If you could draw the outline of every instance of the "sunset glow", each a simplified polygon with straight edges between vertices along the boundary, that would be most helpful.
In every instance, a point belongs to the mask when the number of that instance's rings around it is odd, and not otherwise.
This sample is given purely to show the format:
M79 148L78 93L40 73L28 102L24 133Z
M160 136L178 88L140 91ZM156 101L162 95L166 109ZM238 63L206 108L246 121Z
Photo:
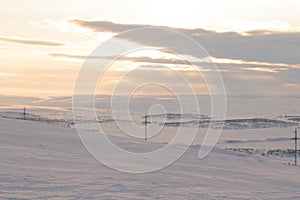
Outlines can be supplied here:
M0 78L0 94L5 95L46 96L57 95L72 95L73 85L79 70L85 59L98 45L122 31L132 28L147 27L162 27L182 32L196 40L207 50L210 55L206 61L194 55L182 54L182 55L199 61L199 66L203 73L211 71L205 63L213 62L217 64L228 87L235 84L236 80L244 80L246 84L254 88L261 86L244 77L261 76L271 76L268 80L278 87L278 91L282 91L291 84L298 90L299 80L299 57L295 51L299 48L300 26L300 19L298 15L299 1L254 1L249 2L242 5L233 0L224 2L215 1L199 2L189 1L173 3L169 10L170 2L148 1L135 1L129 6L122 1L112 1L108 2L92 1L85 3L85 10L81 5L84 1L58 1L40 2L36 1L18 2L14 1L2 2L0 17L0 22L2 26L0 38ZM156 70L159 77L162 69L185 71L193 71L193 67L176 61L181 59L165 51L163 45L156 50L151 52L138 52L118 60L115 70L119 71L131 68L139 68L139 70ZM231 91L231 94L240 94L240 89ZM117 81L113 76L107 78L112 81ZM279 15L286 10L285 17ZM272 2L272 8L266 6ZM133 15L131 10L138 12ZM168 9L167 16L164 9ZM139 18L134 17L140 13ZM282 38L279 42L276 38ZM275 44L280 43L280 47ZM270 89L266 87L266 92ZM202 84L200 80L198 84Z

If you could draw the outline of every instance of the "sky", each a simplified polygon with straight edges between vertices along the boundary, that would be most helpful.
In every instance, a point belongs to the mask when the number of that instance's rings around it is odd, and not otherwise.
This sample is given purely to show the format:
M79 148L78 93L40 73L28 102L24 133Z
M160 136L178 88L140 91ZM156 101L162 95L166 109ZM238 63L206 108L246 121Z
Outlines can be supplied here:
M184 87L184 83L178 81L178 74L186 77L192 88L199 94L208 94L208 87L205 83L205 77L210 77L219 72L223 79L227 95L298 95L300 87L300 18L299 14L300 0L285 0L219 1L215 0L205 1L187 0L183 1L133 0L124 1L78 0L53 1L43 0L33 0L23 1L11 0L1 1L0 14L0 95L35 96L53 96L72 95L77 75L89 55L106 40L117 37L119 45L132 45L137 47L148 46L154 49L137 51L121 56L115 61L102 79L96 92L100 94L110 94L118 83L120 94L127 93L126 88L142 85L145 80L159 83L163 80L166 85L177 88L179 93L186 94L188 90ZM184 34L198 43L207 51L207 55L200 55L189 45L180 43L177 37L171 34L158 31L153 34L121 34L125 31L145 27L156 29L166 29ZM139 88L141 94L171 93L166 88L157 84L151 87ZM109 54L109 49L107 56L94 58L102 69L101 63L118 55ZM201 73L197 73L182 57L194 60ZM213 62L218 68L218 72L211 67Z

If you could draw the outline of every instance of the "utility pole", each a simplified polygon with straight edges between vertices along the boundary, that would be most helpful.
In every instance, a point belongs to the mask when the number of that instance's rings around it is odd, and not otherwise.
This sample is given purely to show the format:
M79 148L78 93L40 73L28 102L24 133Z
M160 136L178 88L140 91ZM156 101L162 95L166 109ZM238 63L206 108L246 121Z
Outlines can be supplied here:
M298 141L297 134L297 129L300 128L300 127L296 128L295 129L295 139L294 137L295 141L295 153L294 151L295 155L295 165L297 165L297 139Z
M145 112L145 118L144 116L145 120L144 122L145 124L145 141L147 141L147 123L148 123L147 119L147 115Z
M26 108L24 106L24 113L23 111L24 120L26 120Z

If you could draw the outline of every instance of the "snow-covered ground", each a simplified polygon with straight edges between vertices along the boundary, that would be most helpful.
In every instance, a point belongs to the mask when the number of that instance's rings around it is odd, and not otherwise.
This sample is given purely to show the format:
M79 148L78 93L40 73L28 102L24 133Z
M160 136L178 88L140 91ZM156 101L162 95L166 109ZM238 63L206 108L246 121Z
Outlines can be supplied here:
M74 127L71 110L72 97L56 97L44 99L0 96L0 199L178 199L300 199L300 167L292 165L294 161L294 151L293 130L300 124L300 97L228 97L228 114L225 120L224 129L213 151L203 159L198 159L198 152L204 138L210 118L209 111L209 99L205 96L199 96L201 113L195 113L193 108L183 108L184 113L180 114L175 100L167 97L141 97L133 99L130 112L135 123L142 125L144 113L154 104L160 104L165 107L166 113L153 113L149 118L149 135L152 129L162 129L159 133L150 137L147 142L127 135L117 126L115 122L121 123L123 128L130 130L132 123L122 116L123 110L118 110L121 114L116 118L112 117L110 99L106 96L97 97L96 102L98 122L112 141L124 149L136 152L145 152L161 148L173 138L178 127L183 127L185 134L189 134L193 128L198 127L197 136L188 151L176 162L170 166L158 171L145 174L133 174L120 172L106 167L91 156L82 144ZM23 120L22 110L25 105L27 111L26 120ZM122 97L118 97L116 101L122 101Z
M176 162L172 165L159 171L145 174L134 174L118 172L103 165L90 156L81 143L75 129L39 122L10 119L0 119L0 147L1 151L0 158L0 199L7 199L288 199L300 199L300 168L298 167L278 162L271 158L258 155L250 155L243 152L227 151L220 147L216 147L205 159L199 160L197 156L199 145L194 145ZM117 136L113 136L114 141L125 147L138 148L159 148L162 144L150 142L137 141L133 142Z

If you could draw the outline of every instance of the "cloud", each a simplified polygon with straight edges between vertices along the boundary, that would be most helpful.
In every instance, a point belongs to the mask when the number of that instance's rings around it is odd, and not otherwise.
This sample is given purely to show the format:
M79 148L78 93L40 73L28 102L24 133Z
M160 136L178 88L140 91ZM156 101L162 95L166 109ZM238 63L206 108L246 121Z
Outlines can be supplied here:
M262 67L246 67L241 69L245 70L254 71L262 72L277 73L281 71L284 71L289 69L287 68L278 68Z
M8 37L0 36L0 41L10 42L24 44L34 45L49 46L63 46L66 44L59 42L58 42L47 40L38 40L28 39L12 37Z
M108 32L117 33L132 29L137 28L141 28L146 26L144 25L136 25L138 24L133 25L117 24L107 21L87 21L75 19L71 20L70 21L70 22L81 26L98 32Z
M236 76L237 79L246 80L251 80L255 81L262 80L269 80L267 81L272 80L276 78L273 76L263 75L259 75L255 74L257 75L240 75Z
M0 76L5 76L5 77L9 76L13 76L16 75L12 73L0 72Z
M251 71L273 73L278 73L282 71L286 71L290 68L300 69L298 65L294 65L279 63L252 62L240 60L233 60L220 58L208 57L203 59L197 59L200 61L194 61L193 64L197 65L200 71L216 71L211 69L211 62L216 63L218 67L220 72L224 72L243 71ZM80 55L60 53L51 53L50 56L57 58L83 59L106 59L113 60L117 57L117 61L128 61L134 63L139 63L142 67L139 69L144 70L154 69L159 70L166 70L162 68L169 68L173 70L194 70L188 61L188 60L173 58L154 58L143 56L138 57L126 56L120 56L122 57L114 56L96 56Z
M51 53L47 55L57 58L64 58L79 59L86 59L89 57L85 55L74 55L70 54L58 53ZM101 57L95 57L95 59L104 59Z
M216 63L222 74L228 94L257 94L268 95L287 94L294 93L300 83L299 79L300 73L300 32L283 32L271 30L254 30L243 33L233 32L218 32L199 28L193 29L174 28L170 27L138 24L121 24L105 21L72 20L70 22L84 28L92 30L96 34L105 32L114 34L119 33L136 28L141 28L138 35L133 32L125 32L120 35L116 35L118 40L135 43L144 46L153 47L163 53L158 56L151 56L151 54L137 54L140 56L126 56L118 57L118 61L126 61L119 67L129 66L131 62L139 66L141 70L137 70L138 76L142 81L149 76L149 72L155 74L154 76L165 76L167 71L162 69L168 66L173 66L180 73L191 73L189 77L194 77L195 72L184 67L188 64L183 58L192 58L194 63L201 67L206 76L212 76L214 73L211 68L211 62ZM180 38L176 32L165 31L168 29L186 34L203 46L209 52L210 56L204 54L200 55L192 47L181 42ZM52 56L76 59L86 59L87 55L57 54ZM117 57L117 56L91 57L95 59L113 59ZM162 55L168 53L173 54L173 52L181 56L175 58ZM155 28L155 31L151 32L147 29L143 32L143 27ZM137 84L134 78L131 84ZM198 76L194 84L198 83ZM294 83L286 86L285 83ZM110 72L113 74L118 72Z
M159 47L163 48L169 51L177 52L181 54L190 55L197 57L199 52L195 52L193 48L184 44L178 45L180 42L177 34L171 34L163 29L167 28L175 31L179 31L189 36L205 47L211 55L211 56L219 58L226 58L236 60L242 60L252 62L268 62L273 63L296 64L300 64L300 58L299 54L300 48L300 32L275 32L264 30L252 31L247 32L246 35L235 32L226 32L220 33L199 28L195 29L187 29L158 26L134 24L120 24L107 21L90 21L77 19L69 21L84 28L90 29L96 32L106 32L119 33L130 29L146 27L158 28L162 28L161 30L157 29L157 31L150 33L147 30L138 32L143 34L136 35L132 33L121 34L122 39L145 45Z
M49 55L53 57L62 58L84 59L113 59L118 58L118 60L126 61L139 62L153 63L166 64L188 64L188 62L184 60L176 59L171 59L157 58L145 57L147 56L136 57L126 56L118 57L118 55L112 56L97 56L79 55L74 54L58 53L51 53L47 55Z
M299 87L300 85L299 84L291 83L285 83L284 86L289 87Z

